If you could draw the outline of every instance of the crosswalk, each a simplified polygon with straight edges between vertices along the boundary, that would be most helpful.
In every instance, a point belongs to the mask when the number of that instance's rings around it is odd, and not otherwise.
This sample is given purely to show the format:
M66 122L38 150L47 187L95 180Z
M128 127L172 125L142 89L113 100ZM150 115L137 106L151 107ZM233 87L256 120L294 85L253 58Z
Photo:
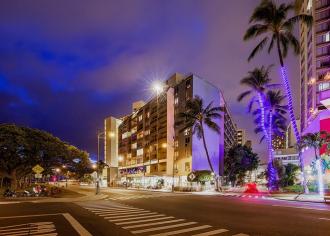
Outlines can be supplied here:
M271 200L277 200L277 199L272 197L261 195L245 194L220 194L220 196L229 197L246 198L256 199Z
M174 195L170 193L168 194L150 194L132 195L115 196L111 196L104 199L104 200L117 201L133 200L138 199L158 198L161 197L173 197ZM180 196L183 195L189 195L187 194L180 194Z
M84 206L84 208L120 227L123 229L127 230L132 234L137 235L160 236L180 235L203 236L219 235L246 236L250 236L242 233L232 235L228 229L214 227L210 225L201 224L197 222L191 221L160 213L127 205L119 204L115 205L108 206L100 205Z
M3 236L27 236L25 235L34 236L57 236L56 230L55 226L53 222L32 222L34 223L16 224L17 225L4 226L0 227L0 235Z

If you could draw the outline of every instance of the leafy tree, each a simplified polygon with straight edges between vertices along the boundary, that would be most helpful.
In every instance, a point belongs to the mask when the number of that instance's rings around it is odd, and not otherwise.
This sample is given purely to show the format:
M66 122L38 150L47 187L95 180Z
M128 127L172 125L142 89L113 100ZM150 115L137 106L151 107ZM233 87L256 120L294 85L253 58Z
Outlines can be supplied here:
M243 183L245 177L247 172L250 171L257 169L259 164L259 158L257 154L253 152L251 148L244 145L245 146L243 146L239 144L230 148L225 157L224 162L224 171L225 179L227 183L227 185L230 181L234 187L237 183Z
M279 183L282 188L285 187L294 185L294 184L297 179L297 173L300 167L294 164L290 163L278 169L279 171ZM281 169L281 173L280 171Z
M183 124L184 125L180 132L182 132L187 129L191 129L193 134L196 134L198 139L202 139L205 152L208 163L211 171L215 174L210 158L206 142L205 131L205 126L217 133L220 133L220 128L214 119L220 119L221 117L220 111L222 111L222 107L214 107L211 101L205 108L203 100L199 96L195 96L194 98L187 101L186 106L187 110L185 112L179 113L179 121L175 124L179 125ZM216 179L216 185L219 183ZM218 190L218 186L216 186L216 190Z
M25 127L22 127L10 124L0 124L0 176L11 179L11 188L16 189L18 180L32 174L32 169L37 163L45 169L43 174L48 174L52 173L54 168L63 166L61 165L75 166L74 159L88 159L88 154L64 142L50 134L44 131Z
M299 142L300 138L300 135L297 127L296 120L293 108L292 96L288 78L284 64L284 59L287 55L288 50L291 46L297 56L300 52L300 43L294 35L294 27L296 23L302 23L310 27L313 21L313 17L310 15L297 13L300 9L302 2L301 0L297 0L290 3L284 3L278 4L271 0L262 0L258 6L254 10L250 18L250 24L252 24L247 30L244 36L244 41L254 39L262 36L262 38L258 45L253 49L248 59L251 60L258 53L263 50L268 43L268 53L270 53L276 44L276 47L281 67L281 75L288 101L289 112L291 121L297 141ZM299 153L300 165L302 172L304 168L301 153ZM308 192L306 181L303 182L305 192ZM289 17L290 13L295 14L291 17Z

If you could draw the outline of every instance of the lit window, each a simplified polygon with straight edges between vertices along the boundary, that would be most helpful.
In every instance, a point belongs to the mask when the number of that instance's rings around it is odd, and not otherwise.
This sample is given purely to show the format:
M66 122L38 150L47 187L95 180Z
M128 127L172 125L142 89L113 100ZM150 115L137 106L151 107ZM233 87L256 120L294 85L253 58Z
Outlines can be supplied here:
M176 152L174 152L174 156L176 159L179 155L179 154L176 150Z
M185 162L185 171L188 171L186 172L190 171L190 162Z
M141 114L138 118L138 121L142 121L143 117Z
M184 130L184 135L187 136L190 134L190 128L188 128Z
M178 100L179 100L177 96L174 101L174 104L177 105L178 104Z
M178 141L177 139L174 143L174 146L177 147L178 147Z
M131 130L132 135L133 134L137 132L137 127L133 127Z
M134 143L131 145L132 149L136 149L137 147L137 143Z
M137 156L142 156L143 154L143 148L139 149L137 151Z
M330 32L329 32L325 34L325 42L329 42L330 40Z

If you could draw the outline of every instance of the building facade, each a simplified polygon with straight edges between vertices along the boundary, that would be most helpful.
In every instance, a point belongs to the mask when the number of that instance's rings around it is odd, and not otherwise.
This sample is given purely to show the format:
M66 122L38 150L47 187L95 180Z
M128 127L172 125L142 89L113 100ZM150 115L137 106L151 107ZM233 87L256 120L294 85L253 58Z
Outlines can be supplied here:
M237 129L236 136L236 140L237 144L244 145L245 145L246 141L247 141L246 138L246 131L243 129Z
M275 135L272 138L272 148L275 150L281 149L285 149L286 147L286 138L285 136Z
M301 104L301 130L303 131L314 120L318 113L326 109L330 104L330 0L305 0L302 7L302 12L304 13L313 15L314 18L313 27L306 27L303 23L300 27L300 47L301 45L300 64Z
M229 150L233 145L237 143L237 138L236 140L237 132L237 128L229 109L229 108L226 102L223 107L224 117L224 140L225 152ZM225 101L224 98L223 100Z
M173 183L181 186L187 184L187 175L195 170L211 170L206 157L203 143L191 129L183 129L185 124L180 123L179 113L186 111L186 102L196 96L202 98L205 107L212 102L212 106L219 106L223 108L221 112L223 117L214 120L220 126L220 133L217 133L207 127L204 127L206 141L212 165L216 174L222 175L223 171L223 163L225 144L226 139L233 143L235 135L235 126L229 114L225 112L228 108L219 89L215 86L207 81L195 75L185 76L178 74L174 74L165 83L165 90L156 94L149 102L145 103L142 102L134 103L132 113L120 119L116 133L117 145L112 146L112 148L117 148L117 157L115 152L110 152L114 155L108 158L109 152L109 148L106 146L107 151L105 155L108 160L115 158L114 164L118 164L118 176L121 182L126 181L132 183L136 186L154 186L161 180L165 186L171 186ZM110 127L106 118L105 126ZM116 119L111 116L111 121Z
M313 26L309 28L301 24L300 31L300 37L301 51L300 59L301 107L301 130L302 134L311 133L322 131L330 131L330 49L330 0L305 0L302 7L302 12L312 14L314 18ZM304 161L305 171L308 181L315 181L315 176L311 170L315 161L315 154L313 150L309 148L302 149L302 156ZM325 184L330 184L330 170L328 168L323 176ZM322 147L318 154L324 159L329 157Z

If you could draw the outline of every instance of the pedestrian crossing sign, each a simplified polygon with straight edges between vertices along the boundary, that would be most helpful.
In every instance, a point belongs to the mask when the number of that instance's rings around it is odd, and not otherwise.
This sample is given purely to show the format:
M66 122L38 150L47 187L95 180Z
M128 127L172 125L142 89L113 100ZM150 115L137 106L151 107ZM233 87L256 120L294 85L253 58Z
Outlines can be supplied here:
M38 164L36 165L31 169L37 174L41 174L44 170L44 168L43 168L39 165Z

